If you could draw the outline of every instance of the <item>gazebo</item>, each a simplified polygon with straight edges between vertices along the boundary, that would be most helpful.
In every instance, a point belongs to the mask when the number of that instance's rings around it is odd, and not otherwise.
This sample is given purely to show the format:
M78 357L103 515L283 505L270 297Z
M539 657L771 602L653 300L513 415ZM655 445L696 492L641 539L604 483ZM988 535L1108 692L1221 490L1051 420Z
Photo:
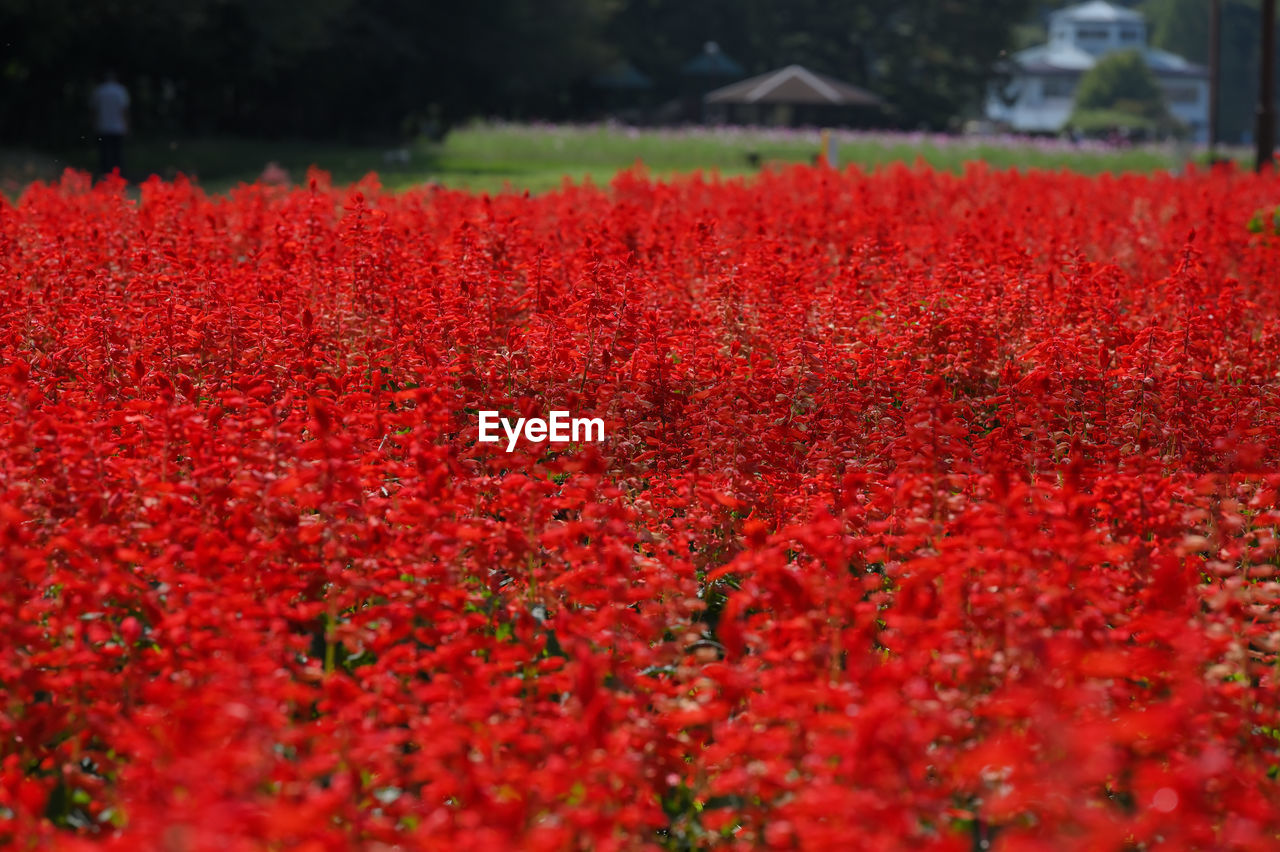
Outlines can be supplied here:
M797 65L790 66L753 77L714 90L703 96L708 120L731 123L765 124L784 126L807 125L837 125L854 126L872 124L886 105L877 96L857 86L831 78Z
M696 80L731 80L745 72L742 66L724 53L716 41L709 41L704 44L703 51L683 64L680 71L683 78Z
M667 116L667 120L682 121L697 121L705 118L704 113L703 95L709 90L726 84L746 74L744 67L723 52L717 42L709 41L704 44L702 51L684 63L679 70L679 99L668 106L673 110Z
M653 86L652 80L627 60L621 60L589 80L589 89L585 94L589 109L612 115L625 115L630 113L638 117L648 104Z

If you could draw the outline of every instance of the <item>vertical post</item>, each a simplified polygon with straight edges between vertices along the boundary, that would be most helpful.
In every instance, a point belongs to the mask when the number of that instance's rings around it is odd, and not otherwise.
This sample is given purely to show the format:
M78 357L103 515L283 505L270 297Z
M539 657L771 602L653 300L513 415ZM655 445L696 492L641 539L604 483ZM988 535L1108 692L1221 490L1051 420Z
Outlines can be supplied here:
M1261 32L1262 40L1256 134L1256 156L1255 169L1259 172L1272 166L1275 143L1275 54L1276 0L1261 0Z
M1208 64L1209 81L1208 156L1210 164L1215 163L1217 158L1218 127L1219 119L1220 45L1221 0L1211 0L1209 25Z
M837 164L836 162L835 145L833 135L830 129L822 129L820 136L820 156L821 164L827 167L835 168Z

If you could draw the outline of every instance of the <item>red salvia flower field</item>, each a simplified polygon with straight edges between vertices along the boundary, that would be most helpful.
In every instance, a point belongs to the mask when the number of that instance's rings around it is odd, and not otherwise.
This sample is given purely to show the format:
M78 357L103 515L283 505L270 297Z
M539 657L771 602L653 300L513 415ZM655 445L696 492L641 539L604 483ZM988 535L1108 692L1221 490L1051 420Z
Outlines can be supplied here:
M1280 236L1246 228L1251 215L1280 201L1280 179L1224 172L1094 178L973 168L961 176L900 167L869 174L800 167L746 181L656 181L628 172L603 189L572 186L538 197L331 187L320 173L303 189L248 185L219 198L185 183L144 183L140 197L73 175L0 204L0 843L16 848L210 850L751 848L1013 850L1263 849L1280 847L1280 539ZM477 411L534 418L558 409L606 422L606 440L573 444L478 442Z

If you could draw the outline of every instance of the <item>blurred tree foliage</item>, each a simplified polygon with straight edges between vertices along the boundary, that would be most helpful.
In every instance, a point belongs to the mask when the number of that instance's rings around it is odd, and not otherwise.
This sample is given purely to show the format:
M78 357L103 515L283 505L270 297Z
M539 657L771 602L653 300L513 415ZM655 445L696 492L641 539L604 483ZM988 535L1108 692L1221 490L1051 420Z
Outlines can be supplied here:
M354 140L403 136L429 117L442 124L473 114L566 114L573 84L614 59L616 53L603 31L618 8L617 0L486 0L482 4L413 0L0 0L0 139L10 142L67 140L88 133L87 94L108 67L116 70L133 95L135 124L140 131L335 136Z
M1155 76L1138 50L1124 50L1105 55L1081 78L1068 125L1078 131L1090 136L1120 131L1141 137L1166 136L1186 131L1170 113L1164 94Z
M1222 0L1219 95L1220 99L1219 132L1225 142L1240 142L1244 134L1254 131L1260 49L1260 0ZM1151 44L1202 64L1208 62L1208 0L1147 0L1140 8L1147 17Z
M87 102L89 90L108 68L115 69L133 96L135 121L145 126L214 129L252 119L257 100L280 87L309 55L336 45L334 28L351 4L348 0L233 0L0 0L0 133L6 139L37 140L86 133L89 126Z
M1075 110L1118 110L1156 121L1168 118L1168 108L1158 82L1138 50L1124 50L1105 55L1081 77L1074 104Z
M114 67L133 95L135 127L142 133L308 136L368 141L396 139L476 115L558 119L586 117L590 106L586 81L622 58L653 79L652 103L688 93L679 68L711 39L752 74L794 62L870 88L895 107L894 120L905 127L941 127L976 107L996 59L1013 47L1014 29L1028 19L1035 0L987 0L980 11L968 0L866 0L834 4L828 0L488 0L470 3L418 0L0 0L0 141L40 143L74 140L88 133L87 94L106 67Z

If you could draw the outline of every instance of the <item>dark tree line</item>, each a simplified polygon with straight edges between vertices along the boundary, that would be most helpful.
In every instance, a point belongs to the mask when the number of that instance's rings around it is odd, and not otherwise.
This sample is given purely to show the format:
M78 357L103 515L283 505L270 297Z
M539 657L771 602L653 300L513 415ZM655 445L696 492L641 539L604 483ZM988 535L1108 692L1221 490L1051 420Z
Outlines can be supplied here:
M980 11L966 0L570 0L121 0L0 0L0 140L11 143L63 140L85 133L87 92L106 67L114 68L133 96L137 132L311 136L365 141L409 136L425 126L442 127L474 115L558 119L585 117L591 105L589 79L625 59L653 80L652 101L681 95L680 66L713 39L750 74L795 62L871 89L895 106L894 120L903 126L940 127L978 103L990 70L1033 5L1029 0L985 0Z

